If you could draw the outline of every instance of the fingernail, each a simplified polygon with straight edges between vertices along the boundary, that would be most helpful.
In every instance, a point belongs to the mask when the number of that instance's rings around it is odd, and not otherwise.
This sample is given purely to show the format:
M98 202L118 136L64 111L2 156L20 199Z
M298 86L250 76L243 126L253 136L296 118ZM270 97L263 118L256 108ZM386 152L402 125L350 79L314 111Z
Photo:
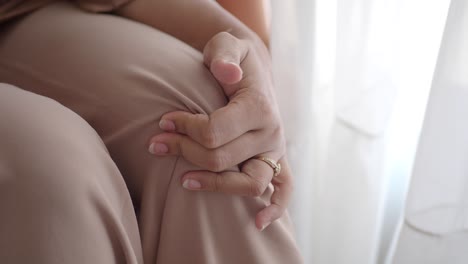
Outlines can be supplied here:
M262 228L259 230L262 231L272 223L270 222L263 224Z
M175 126L174 122L169 120L163 119L161 121L160 119L159 126L160 128L167 131L175 131Z
M234 66L239 67L239 64L234 62L228 61L225 60L224 62L225 64L229 64Z
M152 154L164 154L168 152L168 148L165 144L157 142L154 142L150 144L149 148L149 152Z
M191 179L188 179L183 182L183 187L187 189L200 189L201 187L201 183L195 180Z

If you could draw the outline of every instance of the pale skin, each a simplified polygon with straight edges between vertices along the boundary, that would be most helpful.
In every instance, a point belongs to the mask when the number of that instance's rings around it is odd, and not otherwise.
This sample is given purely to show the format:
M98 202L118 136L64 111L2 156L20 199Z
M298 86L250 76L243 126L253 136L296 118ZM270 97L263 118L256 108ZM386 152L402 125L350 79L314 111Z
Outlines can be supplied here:
M282 216L286 209L292 192L293 184L292 175L285 156L285 143L281 121L273 90L270 56L267 48L269 36L264 4L264 0L220 0L219 4L210 0L135 0L117 10L117 14L149 25L165 32L181 40L204 53L204 62L221 85L229 101L226 106L217 110L209 115L195 114L179 111L167 113L161 119L159 125L166 133L156 135L150 139L148 144L150 152L158 156L171 155L180 155L190 162L205 170L203 171L192 171L182 177L181 184L187 189L194 191L213 191L236 195L259 196L265 191L271 181L274 187L271 204L258 213L255 220L257 228L262 230L275 220ZM251 158L258 155L265 156L281 163L282 169L281 173L273 178L272 168L266 162ZM240 164L240 173L227 170Z

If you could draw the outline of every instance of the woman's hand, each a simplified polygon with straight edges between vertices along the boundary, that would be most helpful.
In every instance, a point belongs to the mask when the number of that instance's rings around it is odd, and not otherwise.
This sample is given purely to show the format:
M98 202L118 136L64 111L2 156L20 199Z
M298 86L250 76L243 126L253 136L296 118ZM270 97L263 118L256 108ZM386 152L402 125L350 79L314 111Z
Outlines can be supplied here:
M276 189L271 199L271 205L258 213L256 220L257 227L262 228L282 215L285 210L292 191L292 178L284 157L285 146L281 124L273 93L269 54L261 40L246 26L214 1L209 0L197 1L176 0L166 1L134 0L118 9L116 14L148 25L163 31L200 50L204 50L205 62L220 83L230 100L228 105L214 112L210 116L178 112L169 113L163 116L160 125L163 129L172 133L164 133L151 139L153 153L159 150L167 150L162 155L182 155L189 161L213 172L190 172L182 178L185 186L192 189L258 196L263 192L271 181ZM262 161L250 158L259 154L281 162L283 172L272 180L273 175L272 168ZM225 170L241 162L241 173L227 172ZM220 33L228 30L231 33Z
M256 221L257 228L262 229L282 215L286 210L292 191L292 176L285 155L285 143L281 121L273 90L270 61L269 55L264 46L251 40L241 40L223 31L214 36L204 47L204 62L221 85L230 101L227 105L208 115L178 111L165 114L160 121L160 127L167 132L150 139L150 151L157 155L181 155L190 162L209 171L192 171L182 177L182 183L185 188L198 191L211 191L250 196L261 196L271 182L275 189L271 199L271 204L257 214ZM266 162L252 158L256 156L264 156L279 162L282 167L281 173L273 178L273 169ZM228 171L228 169L241 163L240 172Z

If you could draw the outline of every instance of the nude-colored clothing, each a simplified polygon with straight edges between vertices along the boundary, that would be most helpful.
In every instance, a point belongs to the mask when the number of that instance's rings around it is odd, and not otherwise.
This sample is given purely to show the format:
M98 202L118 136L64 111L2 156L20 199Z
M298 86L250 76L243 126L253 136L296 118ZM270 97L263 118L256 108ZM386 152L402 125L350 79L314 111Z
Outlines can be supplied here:
M186 191L179 180L185 172L199 169L182 158L153 156L147 152L149 137L161 132L157 123L164 113L175 110L183 110L195 113L209 113L226 104L226 96L202 62L202 54L186 44L156 29L117 16L84 12L71 3L59 2L44 7L0 28L0 83L0 100L0 263L169 263L217 264L260 263L301 263L287 214L261 232L256 229L254 221L256 213L268 204L272 191L271 186L261 197L253 198L214 193Z
M12 19L26 14L44 6L58 0L0 0L0 23L5 22ZM121 6L131 1L132 0L69 0L75 3L80 7L87 11L96 12L109 12L116 9Z

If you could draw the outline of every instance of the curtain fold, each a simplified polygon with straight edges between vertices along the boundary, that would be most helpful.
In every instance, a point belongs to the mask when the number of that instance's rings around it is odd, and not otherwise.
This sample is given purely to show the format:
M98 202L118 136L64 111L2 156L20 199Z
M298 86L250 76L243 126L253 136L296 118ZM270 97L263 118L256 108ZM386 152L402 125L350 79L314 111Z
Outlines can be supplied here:
M455 264L467 263L468 259L468 183L468 64L468 2L463 0L452 0L448 16L433 82L423 128L418 148L405 212L404 221L397 243L396 250L392 263L398 264L413 263L448 263Z
M312 142L314 132L311 117L311 106L310 101L312 90L306 88L311 86L311 75L303 69L312 69L312 50L308 48L313 44L313 34L303 34L304 31L313 30L309 25L313 23L313 16L308 16L299 12L313 9L313 1L303 1L301 9L296 1L272 1L272 30L271 49L273 61L273 73L278 100L284 124L288 150L288 158L295 177L295 190L290 209L291 215L297 231L296 237L304 255L305 263L310 263L310 252L309 247L312 242L312 227L310 223L314 209L311 202L314 198L309 187L315 185L314 178L310 177L314 171Z
M284 121L288 145L288 154L295 177L295 191L290 211L297 230L297 240L307 263L332 264L351 264L382 263L392 238L402 206L410 169L416 144L418 135L445 19L444 8L448 0L433 1L415 0L297 0L283 1L272 1L272 50L275 84Z

